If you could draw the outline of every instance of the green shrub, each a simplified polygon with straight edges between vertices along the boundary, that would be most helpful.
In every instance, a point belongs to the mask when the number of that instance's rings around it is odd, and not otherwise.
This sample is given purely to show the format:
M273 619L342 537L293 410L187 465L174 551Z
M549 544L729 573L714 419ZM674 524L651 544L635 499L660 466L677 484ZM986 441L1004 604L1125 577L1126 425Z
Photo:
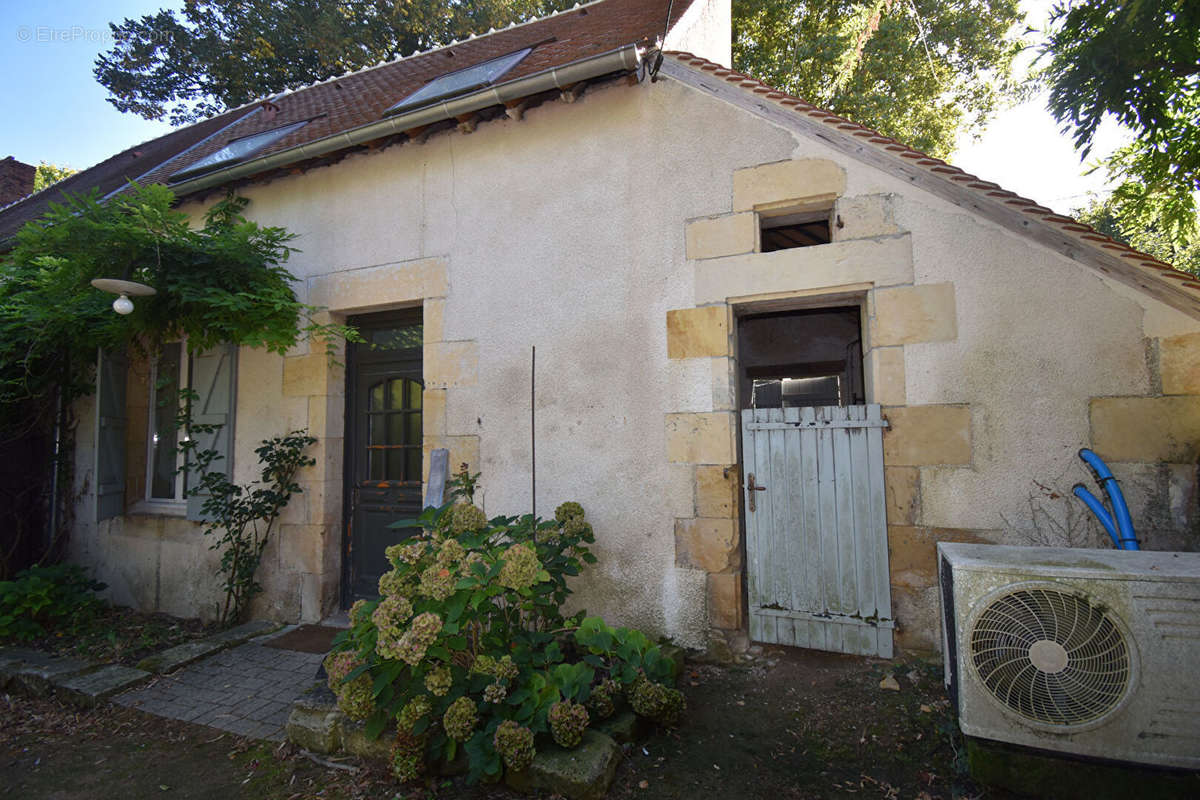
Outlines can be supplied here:
M89 579L83 569L76 565L61 564L50 566L35 566L18 573L13 580L0 582L0 640L32 641L43 637L52 632L77 633L87 626L104 604L94 593L105 588L105 584Z
M669 679L674 665L643 632L607 626L599 617L565 616L561 610L570 593L567 581L597 559L587 548L595 539L578 503L562 504L554 520L542 521L532 516L488 518L468 501L425 510L417 520L395 523L394 528L420 527L423 533L386 549L392 569L379 580L380 600L356 602L350 613L351 629L340 635L326 664L331 686L347 713L367 721L367 732L376 737L394 719L401 737L392 764L397 777L421 775L423 767L412 762L419 742L427 762L452 761L461 749L467 753L470 781L529 766L535 752L535 737L575 746L592 718L609 716L622 693L639 681L658 686ZM658 719L672 722L683 705L672 698L666 703L676 714L664 713L663 701L646 705Z

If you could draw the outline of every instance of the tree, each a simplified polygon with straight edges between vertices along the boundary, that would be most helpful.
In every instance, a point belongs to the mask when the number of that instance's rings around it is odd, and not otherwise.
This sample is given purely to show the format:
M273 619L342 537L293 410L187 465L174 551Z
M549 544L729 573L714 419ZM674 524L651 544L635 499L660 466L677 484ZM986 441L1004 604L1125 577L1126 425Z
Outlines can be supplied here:
M1022 46L1017 26L1023 19L1016 0L883 0L824 2L799 0L741 0L734 3L734 63L737 68L783 90L937 156L948 155L960 130L977 130L1000 104L1018 94L1018 87L1010 81L1011 63Z
M94 75L110 92L109 102L118 109L156 120L168 115L172 125L195 121L274 93L324 79L528 17L570 6L569 0L421 0L410 2L383 0L188 0L182 12L167 10L110 25L115 45L97 59Z
M77 170L67 167L58 166L41 160L35 171L33 192L40 191L76 173Z
M1104 200L1093 198L1088 206L1073 211L1073 216L1104 234L1173 265L1178 269L1200 276L1200 236L1184 233L1171 233L1161 220L1152 220L1148 223L1125 219L1118 213L1115 200L1111 197Z
M1200 187L1200 5L1192 0L1093 0L1085 4L1074 2L1057 5L1052 12L1050 34L1044 49L1050 60L1044 74L1050 90L1049 108L1086 158L1101 121L1108 116L1136 133L1135 141L1113 154L1105 163L1112 178L1123 181L1114 194L1111 208L1123 229L1138 230L1154 227L1183 244L1196 230L1196 204L1194 194Z
M772 84L937 155L948 154L960 128L975 129L1015 88L1008 80L1012 59L1020 45L1014 27L1021 19L1016 0L878 0L831 2L812 0L734 0L734 66ZM98 59L95 74L118 109L180 125L279 91L326 78L516 20L567 7L572 0L418 0L414 2L310 0L190 0L181 14L167 10L112 26L116 46Z

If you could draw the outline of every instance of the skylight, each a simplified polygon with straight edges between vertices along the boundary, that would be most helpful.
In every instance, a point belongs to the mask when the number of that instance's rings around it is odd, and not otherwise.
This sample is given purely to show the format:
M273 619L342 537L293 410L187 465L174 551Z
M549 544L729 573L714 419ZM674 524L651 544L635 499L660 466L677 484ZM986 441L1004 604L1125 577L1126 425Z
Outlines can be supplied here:
M220 149L204 157L172 175L170 180L175 181L231 163L243 160L249 157L307 124L309 119L233 140Z
M386 110L384 114L389 115L427 105L437 101L460 95L489 86L513 68L529 54L533 48L528 47L521 50L456 71L439 76Z

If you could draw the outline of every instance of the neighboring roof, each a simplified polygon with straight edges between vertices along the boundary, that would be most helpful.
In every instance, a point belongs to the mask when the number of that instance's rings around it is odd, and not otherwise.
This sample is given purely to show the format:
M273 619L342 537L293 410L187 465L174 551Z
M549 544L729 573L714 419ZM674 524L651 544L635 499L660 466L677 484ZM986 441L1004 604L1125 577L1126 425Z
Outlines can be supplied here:
M51 202L62 202L64 192L83 194L97 188L103 197L121 189L131 180L141 181L146 173L217 133L235 121L256 111L257 107L251 106L232 110L199 123L175 130L161 137L130 148L104 161L0 209L0 241L7 239L29 221L38 218L48 210Z
M739 106L775 121L803 121L805 129L848 155L894 173L900 173L904 179L1038 241L1125 284L1142 291L1194 317L1200 318L1200 279L1096 231L1092 227L1050 209L866 127L776 89L756 79L687 52L668 52L663 73L682 78L682 73L665 65L681 64L699 78L694 85L732 102L734 93L744 99ZM709 76L719 81L709 86L703 79Z

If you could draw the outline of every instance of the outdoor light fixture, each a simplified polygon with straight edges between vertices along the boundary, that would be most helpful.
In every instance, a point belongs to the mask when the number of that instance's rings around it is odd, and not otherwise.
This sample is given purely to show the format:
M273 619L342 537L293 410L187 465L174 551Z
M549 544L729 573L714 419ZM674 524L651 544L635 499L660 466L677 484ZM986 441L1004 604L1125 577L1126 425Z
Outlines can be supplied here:
M134 305L129 296L150 296L156 294L156 289L147 285L129 280L97 278L91 281L91 285L100 290L119 295L112 305L114 311L121 315L129 315L134 309Z

